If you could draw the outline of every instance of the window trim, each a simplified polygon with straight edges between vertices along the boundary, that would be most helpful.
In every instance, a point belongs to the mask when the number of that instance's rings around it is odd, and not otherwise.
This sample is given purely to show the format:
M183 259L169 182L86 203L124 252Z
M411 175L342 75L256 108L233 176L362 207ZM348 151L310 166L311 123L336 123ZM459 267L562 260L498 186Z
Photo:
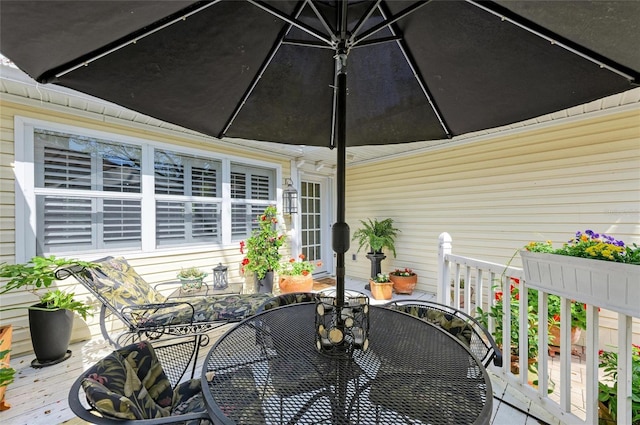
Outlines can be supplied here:
M188 139L177 139L175 144L113 132L92 129L50 121L15 115L14 120L14 154L15 194L15 253L17 262L26 262L36 254L36 230L37 226L36 207L36 195L53 192L35 187L35 161L34 129L36 128L91 137L136 145L142 147L142 190L140 194L123 193L118 196L141 198L143 233L141 250L123 251L132 254L144 253L151 254L156 252L166 255L172 252L182 253L186 251L195 252L199 250L228 249L235 245L231 237L231 202L230 173L233 163L250 167L273 168L275 177L274 186L276 206L282 203L282 163L243 157L213 150L212 151L186 146ZM221 235L220 242L211 247L211 244L167 247L156 247L155 234L155 202L157 198L154 192L154 149L166 149L182 154L210 158L221 161L222 182L221 199ZM101 252L92 250L89 254L68 253L77 258L92 258ZM82 191L73 191L77 196ZM60 257L67 254L59 252ZM65 194L66 188L59 193Z

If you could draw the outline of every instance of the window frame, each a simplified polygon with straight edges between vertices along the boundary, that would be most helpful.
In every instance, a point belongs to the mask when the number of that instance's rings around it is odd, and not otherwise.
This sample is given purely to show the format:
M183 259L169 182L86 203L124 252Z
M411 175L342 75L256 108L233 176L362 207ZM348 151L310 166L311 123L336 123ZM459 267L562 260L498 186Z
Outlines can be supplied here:
M27 117L15 116L14 121L15 221L15 239L16 261L23 262L36 255L37 231L36 196L45 195L69 195L95 197L95 191L79 191L71 189L49 189L36 187L35 164L35 149L34 130L40 129L100 139L111 142L132 144L141 148L142 188L140 193L117 193L124 198L135 198L141 200L142 238L141 248L132 250L124 249L117 254L159 253L208 251L219 249L227 249L235 245L239 239L233 239L231 235L231 183L230 179L232 164L273 170L274 179L272 189L275 197L267 202L271 205L281 205L282 183L282 163L243 157L186 146L191 141L177 138L175 144L103 130L98 130ZM194 201L218 199L220 203L220 233L219 242L213 243L167 246L156 247L156 233L155 204L164 196L155 194L154 153L156 149L172 151L182 155L205 158L221 162L221 189L220 198L193 197ZM107 250L55 252L58 256L72 256L76 258L91 258L111 252ZM254 202L247 198L248 203Z

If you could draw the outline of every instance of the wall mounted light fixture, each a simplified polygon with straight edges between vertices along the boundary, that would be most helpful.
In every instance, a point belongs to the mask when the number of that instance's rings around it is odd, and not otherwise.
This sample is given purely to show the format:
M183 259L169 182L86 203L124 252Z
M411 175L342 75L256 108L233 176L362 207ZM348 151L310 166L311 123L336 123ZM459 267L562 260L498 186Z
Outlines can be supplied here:
M296 214L298 211L298 194L297 190L293 186L293 182L290 178L286 178L285 182L287 185L283 192L283 206L284 214Z

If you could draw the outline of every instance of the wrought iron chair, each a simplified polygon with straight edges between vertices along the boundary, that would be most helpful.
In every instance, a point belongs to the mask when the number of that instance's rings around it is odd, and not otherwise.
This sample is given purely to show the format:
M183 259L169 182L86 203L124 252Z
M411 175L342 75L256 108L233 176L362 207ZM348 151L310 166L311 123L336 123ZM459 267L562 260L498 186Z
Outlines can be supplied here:
M56 272L56 277L62 280L72 275L91 292L102 304L100 312L100 326L103 337L117 348L142 339L156 339L164 335L183 335L196 334L200 336L199 346L208 344L206 332L231 322L236 322L255 314L257 308L273 296L270 294L261 293L253 294L238 294L207 296L183 296L176 298L167 298L155 288L150 286L128 263L124 258L107 257L93 262L96 266L90 269L77 266L61 269ZM123 323L127 329L113 337L110 327L114 318Z
M116 350L99 361L79 376L71 387L68 397L70 409L80 418L91 423L100 424L159 424L180 422L191 425L198 424L209 424L209 418L203 398L200 379L192 379L180 382L190 363L194 363L198 344L197 335L186 337L173 338L156 341L153 346L150 341L138 342ZM87 402L82 401L82 392Z
M469 347L470 351L479 358L481 362L486 368L491 362L498 367L502 367L502 354L491 334L475 319L462 311L443 304L424 300L399 300L384 304L385 307L406 313L437 325L449 332Z

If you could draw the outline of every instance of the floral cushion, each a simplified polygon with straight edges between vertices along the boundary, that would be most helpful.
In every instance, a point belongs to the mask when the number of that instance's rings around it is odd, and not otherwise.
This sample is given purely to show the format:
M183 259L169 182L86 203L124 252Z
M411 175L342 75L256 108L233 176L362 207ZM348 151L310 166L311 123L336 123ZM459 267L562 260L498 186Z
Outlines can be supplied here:
M151 345L146 342L141 342L113 352L100 361L85 373L86 377L82 383L88 402L97 410L107 416L125 419L149 419L170 416L174 395L171 385L160 364Z
M152 328L161 326L222 321L239 321L254 314L259 306L273 296L265 293L253 294L235 294L218 296L173 298L169 300L149 285L128 263L124 258L107 257L93 262L100 266L92 269L85 270L85 276L93 286L95 291L99 293L129 320L130 324L140 328ZM170 303L167 307L148 309L141 309L136 307L152 304L163 304Z
M239 321L256 313L258 307L270 298L271 294L260 293L258 294L235 294L219 296L176 298L172 298L168 302L183 303L175 306L161 308L141 318L144 322L144 326L178 325L190 322L193 312L193 322L198 323L221 321Z
M417 305L400 305L395 307L396 310L404 312L421 319L437 325L444 329L464 343L468 347L470 347L474 332L473 327L464 320L449 313L426 307Z
M201 388L201 383L200 379L192 379L182 383L174 389L173 404L171 415L179 415L189 413L206 411L206 407ZM185 421L186 425L207 425L211 422L204 420Z
M318 294L309 292L297 292L295 293L288 293L277 296L270 299L258 308L258 312L269 310L275 308L282 306L293 304L308 302L314 302L318 299Z
M98 267L85 270L85 275L93 285L95 290L111 302L111 304L119 310L126 306L131 306L145 304L162 303L166 301L165 297L149 285L128 263L124 258L107 257L103 259L95 261Z

